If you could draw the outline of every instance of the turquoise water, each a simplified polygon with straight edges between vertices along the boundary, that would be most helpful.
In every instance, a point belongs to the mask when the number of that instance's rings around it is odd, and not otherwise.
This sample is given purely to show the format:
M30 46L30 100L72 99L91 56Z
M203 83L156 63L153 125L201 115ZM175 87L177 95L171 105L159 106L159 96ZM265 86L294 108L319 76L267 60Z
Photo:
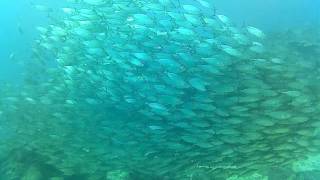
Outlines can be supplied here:
M320 141L319 103L320 11L320 2L309 0L264 1L254 0L249 1L169 0L111 0L0 1L0 47L0 71L0 180L181 180L284 180L320 179L319 153Z

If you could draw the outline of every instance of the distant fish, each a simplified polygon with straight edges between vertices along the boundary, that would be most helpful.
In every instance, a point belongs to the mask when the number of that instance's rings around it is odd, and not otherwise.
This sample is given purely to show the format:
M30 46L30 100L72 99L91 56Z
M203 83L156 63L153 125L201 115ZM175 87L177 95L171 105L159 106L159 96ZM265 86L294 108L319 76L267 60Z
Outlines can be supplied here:
M13 51L9 56L9 60L13 62L18 65L24 65L25 62L24 62L22 58L19 57L17 58L15 53Z
M24 31L20 22L18 22L17 25L17 29L19 33L19 34L23 35L24 33Z
M204 7L206 8L210 8L211 7L210 3L207 2L203 0L195 0Z
M31 7L39 11L44 12L48 12L48 13L53 11L53 9L44 5L33 3L35 2L30 2Z
M242 55L241 54L238 50L231 47L227 45L221 45L221 49L228 54L232 56L238 57Z
M148 127L152 130L162 130L163 128L159 126L155 125L151 125Z
M9 58L12 62L15 58L15 53L12 52L9 56Z
M102 0L83 0L83 2L84 2L91 5L98 5L96 6L102 5L106 3L106 1Z
M265 34L259 29L251 26L248 26L247 29L248 32L253 35L259 38L263 38L261 39L265 38Z
M205 82L204 83L201 79L197 78L193 78L189 80L189 84L194 88L200 91L206 91Z
M33 7L37 10L44 12L51 12L52 10L52 9L46 6L42 5L33 5Z
M73 8L64 8L60 9L65 13L68 14L75 14L76 10Z
M218 19L223 23L227 25L230 25L231 24L231 20L227 17L223 15L217 15Z

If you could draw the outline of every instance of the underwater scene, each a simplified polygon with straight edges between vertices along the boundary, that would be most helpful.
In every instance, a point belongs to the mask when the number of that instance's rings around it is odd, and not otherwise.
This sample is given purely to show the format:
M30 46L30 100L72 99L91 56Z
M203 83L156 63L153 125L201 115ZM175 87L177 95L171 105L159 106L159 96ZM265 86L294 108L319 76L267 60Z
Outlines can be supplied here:
M0 0L0 7L0 176L0 180L320 180L320 1L316 0L122 0Z

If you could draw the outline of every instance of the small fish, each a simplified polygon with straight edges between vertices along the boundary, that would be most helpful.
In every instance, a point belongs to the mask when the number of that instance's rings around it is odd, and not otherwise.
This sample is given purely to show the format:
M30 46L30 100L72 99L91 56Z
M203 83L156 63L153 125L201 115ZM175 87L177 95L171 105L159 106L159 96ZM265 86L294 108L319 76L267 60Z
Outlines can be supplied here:
M162 130L163 128L161 126L151 125L149 126L148 127L152 130Z
M24 33L24 31L20 22L18 22L17 25L17 29L20 35L23 35Z
M39 11L44 12L52 12L53 10L53 9L44 5L37 4L33 4L32 2L31 6L32 4L32 7Z
M251 26L248 26L247 29L248 32L253 35L259 38L264 39L266 35L259 29Z
M16 56L14 52L12 52L11 54L10 52L9 59L9 60L14 61Z

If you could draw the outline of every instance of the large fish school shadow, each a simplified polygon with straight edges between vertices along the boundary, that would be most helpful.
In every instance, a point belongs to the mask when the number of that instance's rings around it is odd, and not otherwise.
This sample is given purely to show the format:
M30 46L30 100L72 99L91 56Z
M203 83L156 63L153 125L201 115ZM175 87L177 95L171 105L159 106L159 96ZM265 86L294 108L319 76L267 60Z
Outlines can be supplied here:
M1 159L0 168L0 179L7 180L89 180L93 179L87 174L83 174L63 175L63 173L53 166L46 163L45 162L49 159L38 154L35 150L30 150L16 149L11 151L7 158ZM283 179L292 180L318 180L320 177L320 171L317 170L301 172L296 173L289 169L288 168L272 167L265 174L268 178L268 180L285 180ZM106 176L106 174L95 174L94 180L159 180L170 180L170 177L159 177L145 174L133 171L128 174L127 172L125 176L119 171L115 171L112 176ZM193 175L191 180L213 180L209 177L203 176L201 173ZM216 180L225 180L223 179L213 179Z
M41 156L34 151L28 150L18 149L14 149L4 158L1 161L0 168L1 176L0 174L0 179L15 179L32 180L49 179L56 176L62 174L56 168L45 163L46 159L45 157Z
M149 175L137 172L124 173L118 170L112 172L108 174L108 172L99 174L97 173L93 175L96 177L92 177L88 174L79 174L65 175L55 167L47 163L49 158L42 156L35 151L37 150L25 150L23 148L11 150L7 157L1 159L0 168L0 179L3 180L92 180L90 179L99 180L115 180L163 180L163 178Z
M48 158L40 155L34 150L30 150L16 149L11 151L7 157L1 160L0 169L1 174L0 179L7 180L86 180L90 177L85 174L77 174L66 176L68 175L63 175L63 173L53 166L45 162L49 159Z

